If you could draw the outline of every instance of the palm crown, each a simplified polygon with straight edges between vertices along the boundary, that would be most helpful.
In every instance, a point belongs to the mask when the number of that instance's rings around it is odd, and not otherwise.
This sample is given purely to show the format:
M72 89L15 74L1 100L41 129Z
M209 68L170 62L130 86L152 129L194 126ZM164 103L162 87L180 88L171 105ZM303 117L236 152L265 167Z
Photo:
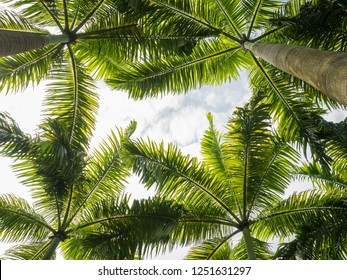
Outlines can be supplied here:
M264 90L269 93L262 102L271 105L271 113L275 122L279 124L279 133L288 140L297 141L303 144L304 149L309 146L313 155L327 169L329 160L317 134L317 122L320 114L324 113L320 106L321 102L330 106L339 106L334 102L312 87L274 67L262 60L253 53L252 48L246 48L247 44L256 44L260 42L279 43L286 43L293 40L285 36L291 25L270 25L270 19L278 18L278 13L284 11L290 11L289 16L294 16L301 11L297 8L307 1L291 1L288 5L297 9L282 9L283 2L274 0L216 1L195 1L190 0L182 1L149 0L143 2L155 4L157 9L153 11L153 18L164 13L173 18L182 18L182 24L178 27L185 32L185 28L195 26L194 34L201 37L190 55L181 56L173 55L160 57L152 60L133 62L122 65L112 78L107 81L116 89L127 90L132 98L145 98L170 93L179 93L208 84L219 84L228 82L238 77L241 70L246 70L249 74L250 85L253 91ZM308 40L295 40L297 44L306 44ZM339 82L345 85L345 77ZM299 61L308 61L302 57ZM316 75L313 71L304 71ZM159 21L160 25L166 25Z
M184 155L174 146L170 144L167 148L162 144L158 145L152 141L131 141L127 145L134 170L148 187L154 186L160 195L173 198L184 205L190 214L181 220L178 228L173 235L173 242L184 244L197 241L202 243L190 250L187 257L193 259L253 259L270 258L271 252L267 240L274 238L285 238L298 233L304 224L313 223L321 230L320 240L331 238L329 232L316 225L323 221L335 230L336 236L344 240L346 235L341 229L346 211L345 198L346 194L345 190L330 189L312 190L294 194L284 200L283 195L296 171L298 153L271 129L269 113L269 105L261 104L261 97L255 97L251 103L242 108L237 109L227 126L227 132L222 134L214 128L212 116L208 115L210 125L201 142L202 161ZM236 246L230 246L238 233L242 233L242 239ZM325 244L322 248L329 250L329 246Z

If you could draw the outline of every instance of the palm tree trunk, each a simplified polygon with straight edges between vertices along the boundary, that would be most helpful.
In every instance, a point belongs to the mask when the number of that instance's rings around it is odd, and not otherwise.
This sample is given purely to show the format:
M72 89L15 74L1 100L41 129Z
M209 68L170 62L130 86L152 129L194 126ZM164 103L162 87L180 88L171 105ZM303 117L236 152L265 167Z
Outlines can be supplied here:
M276 44L246 42L243 47L251 52L255 55L266 61L279 69L288 73L306 82L338 102L343 105L347 105L347 54L343 52L327 51L318 50L299 46Z
M44 34L31 32L14 30L0 30L0 57L8 56L17 54L41 48L48 45L62 43L69 43L69 38L67 34L59 35L46 35Z
M254 248L251 235L250 236L250 231L248 227L246 227L241 231L243 232L243 236L247 251L248 256L248 260L256 260L256 257Z
M43 260L51 260L54 253L55 253L56 249L60 242L61 241L59 237L54 237L51 242L46 252L43 257Z

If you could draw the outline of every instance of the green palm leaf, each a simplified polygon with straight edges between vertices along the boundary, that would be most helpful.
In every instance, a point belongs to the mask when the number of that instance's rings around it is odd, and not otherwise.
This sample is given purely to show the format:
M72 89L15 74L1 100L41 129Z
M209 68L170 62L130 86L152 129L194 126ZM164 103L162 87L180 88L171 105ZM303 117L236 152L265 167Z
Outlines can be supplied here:
M44 218L44 217L35 212L33 208L23 199L12 195L2 195L0 199L0 217L1 223L0 227L1 231L1 235L0 236L3 241L10 242L17 242L24 241L29 238L33 241L40 241L50 232L54 231L47 223Z
M296 194L296 193L276 205L270 210L265 210L254 220L252 230L257 235L267 238L271 235L275 235L282 238L291 234L295 234L295 231L299 229L301 225L305 224L305 221L313 221L317 219L321 219L333 221L336 219L339 220L345 215L345 191L332 190L328 192L311 190Z
M257 261L258 260L268 260L271 258L272 254L271 247L269 243L260 240L255 238L252 238L252 243L253 243ZM248 255L245 244L244 239L243 237L230 251L229 254L230 254L229 259L240 260L246 260L248 259Z
M5 256L1 259L10 260L25 260L42 259L44 250L47 246L47 242L45 243L38 243L26 244L16 245L5 251Z
M0 149L1 154L7 156L17 158L24 157L29 154L30 146L34 140L30 136L23 132L15 121L15 120L10 117L7 113L2 113L1 111L0 116L0 137L1 151Z
M68 124L69 142L72 145L82 148L81 146L87 147L89 143L88 142L94 128L96 115L98 108L98 96L95 90L94 82L89 75L86 74L79 62L73 59L71 64L63 64L52 72L52 77L55 81L47 85L47 94L44 102L45 110L45 116L51 118L58 118Z
M157 198L139 201L135 200L130 207L128 198L115 200L111 198L98 203L84 211L78 226L71 229L71 234L75 235L75 238L71 239L64 246L66 257L76 259L87 259L91 258L102 259L132 259L136 256L142 257L142 255L150 253L156 248L155 245L159 246L166 243L169 235L175 227L182 212L182 207L171 201L167 201Z
M231 250L230 246L228 242L230 236L225 237L227 238L221 238L217 239L207 240L201 244L195 247L191 248L185 258L185 259L190 260L229 260L230 258L230 254Z
M163 60L146 63L129 63L120 68L112 78L107 82L116 89L127 89L131 97L136 99L149 97L170 92L175 93L180 93L206 84L220 84L223 82L229 81L238 77L238 70L245 65L247 60L237 51L240 48L233 43L226 42L223 44L218 43L212 39L208 44L201 42L198 48L194 48L191 56L175 57L169 60ZM175 81L185 79L185 83L176 83ZM228 71L221 70L228 69Z

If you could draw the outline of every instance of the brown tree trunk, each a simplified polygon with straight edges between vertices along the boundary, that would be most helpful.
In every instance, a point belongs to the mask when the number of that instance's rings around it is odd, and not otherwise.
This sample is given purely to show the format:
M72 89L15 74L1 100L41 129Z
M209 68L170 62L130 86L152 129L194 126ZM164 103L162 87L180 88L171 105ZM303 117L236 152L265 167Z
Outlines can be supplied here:
M7 30L0 30L0 57L2 57L16 54L21 53L32 50L41 48L45 46L45 39L44 35L37 33L21 31Z
M343 52L327 51L318 50L299 46L278 44L258 43L252 43L246 42L244 47L249 50L255 55L271 64L277 68L294 76L306 82L341 104L347 106L347 54Z
M54 44L67 43L69 42L69 38L67 34L55 35L49 35L31 32L26 31L12 30L0 30L0 57L8 56L26 52L32 50L39 49L45 46Z

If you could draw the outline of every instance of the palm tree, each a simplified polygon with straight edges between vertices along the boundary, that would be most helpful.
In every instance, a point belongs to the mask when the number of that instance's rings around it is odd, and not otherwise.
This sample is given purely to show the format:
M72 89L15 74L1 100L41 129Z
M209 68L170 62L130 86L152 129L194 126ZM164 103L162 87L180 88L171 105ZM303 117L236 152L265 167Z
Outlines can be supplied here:
M204 1L194 0L178 1L156 0L147 0L157 5L158 9L167 10L168 15L172 14L191 21L187 24L205 27L210 30L210 37L200 42L199 47L194 56L177 61L173 59L160 63L145 64L149 69L145 72L146 68L133 69L133 75L127 79L123 77L113 79L117 88L117 83L122 81L126 84L118 87L129 89L127 83L137 86L130 92L135 98L151 94L149 85L155 85L159 86L153 93L167 91L169 86L162 83L164 80L169 81L176 77L171 72L178 71L178 75L182 75L187 67L194 73L200 68L196 65L205 61L205 65L212 68L200 77L192 77L187 86L178 85L168 90L181 91L204 83L219 83L237 76L236 70L240 67L247 68L251 65L260 63L257 56L278 68L295 76L312 85L347 106L347 101L343 99L346 92L345 76L339 76L345 74L346 63L346 54L336 52L316 52L310 49L304 48L297 49L296 46L290 46L291 50L296 50L296 54L288 57L284 52L287 46L275 46L263 43L267 38L284 31L279 27L268 27L267 22L273 18L283 3L282 1L268 0L225 1L219 0ZM292 62L293 57L299 61L303 57L297 58L303 51L305 55L305 62L315 61L314 66L320 68L309 71L300 71L300 67L296 68L296 61ZM329 88L324 88L313 80L317 75L321 82L326 79ZM336 75L341 78L340 83L334 87L336 83L334 79ZM224 67L218 64L222 60L228 61ZM292 0L296 5L307 1ZM217 71L222 72L210 77L208 76ZM248 56L243 55L244 50L249 52ZM330 71L334 73L334 77L329 76ZM334 95L334 89L339 90ZM226 69L225 74L221 69ZM314 75L307 73L312 71ZM184 30L184 26L179 27ZM146 86L144 91L142 86Z
M282 198L295 172L298 159L298 153L270 128L270 105L262 104L259 95L243 108L238 108L228 123L226 132L222 134L214 127L212 115L208 115L210 125L201 142L202 161L183 155L176 146L160 144L150 141L146 142L142 140L130 141L126 146L129 154L128 158L134 171L148 187L155 187L159 195L174 199L185 206L189 214L180 221L178 228L172 236L173 243L184 245L199 242L198 246L192 248L188 254L187 259L228 259L232 258L247 259L267 259L272 256L268 241L274 238L284 239L296 234L305 223L325 220L326 225L332 225L339 219L346 223L345 215L347 210L345 202L346 189L313 190L294 193L287 198ZM235 238L239 241L234 245Z
M169 234L182 214L182 208L175 203L158 198L134 202L130 205L129 197L122 194L128 174L122 163L121 157L124 146L135 129L136 123L132 121L125 131L112 132L96 149L91 149L90 142L95 127L98 99L92 79L82 71L82 65L63 64L53 72L53 81L46 86L47 92L44 101L44 120L35 136L26 135L8 114L0 113L0 154L15 159L14 169L25 185L29 186L34 200L33 205L14 195L1 195L0 200L0 240L23 243L8 252L9 258L34 259L42 258L51 259L59 245L66 259L130 259L150 251L153 246L165 243ZM78 84L74 79L79 76Z
M190 55L180 56L159 57L143 62L130 62L119 66L119 69L108 82L113 88L128 91L131 97L137 99L152 97L169 93L181 93L208 84L221 84L237 78L241 70L245 70L249 72L250 85L253 91L265 90L270 93L263 102L271 105L274 121L280 125L280 132L287 140L298 141L310 147L315 158L321 161L322 165L328 166L328 160L319 139L316 135L316 128L312 120L317 118L323 111L320 107L321 102L333 108L340 105L306 83L292 83L292 76L285 76L283 70L295 75L301 70L288 67L274 60L270 55L277 57L278 52L282 53L288 49L293 50L301 56L295 56L296 61L300 59L305 62L305 67L313 67L298 76L308 82L313 82L321 91L325 87L337 86L333 90L324 93L338 94L338 86L343 100L337 99L345 105L346 83L346 54L341 52L327 52L291 45L279 45L273 44L277 34L285 34L287 26L269 26L269 20L275 17L284 2L275 0L247 0L243 1L229 0L212 0L208 1L190 0L178 1L156 0L143 1L157 6L157 10L152 10L152 18L160 18L157 14L167 13L171 18L180 18L186 20L189 24L182 23L178 28L184 32L187 27L203 28L211 35L200 39ZM325 69L333 75L327 85L318 73L311 69L325 65L324 59L336 60L339 71L335 71L330 65ZM295 62L292 56L287 56L289 62ZM265 61L275 64L276 68ZM305 54L304 60L300 54ZM314 62L314 68L309 60ZM298 68L303 67L301 62ZM297 4L297 0L291 0Z
M189 52L190 46L197 36L188 41L182 39L181 35L163 36L160 31L148 28L149 22L144 17L144 11L136 9L137 3L113 0L101 0L95 1L81 0L61 1L51 0L27 1L7 0L2 2L5 6L0 12L0 90L16 92L24 89L30 84L34 85L45 79L49 78L63 64L71 64L77 89L79 80L76 64L83 63L83 72L97 79L102 79L108 77L112 74L114 66L128 59L145 59L150 54L154 55L162 45L170 52L176 52L180 53Z
M99 148L88 154L79 147L77 142L70 141L69 128L63 119L48 119L40 127L40 134L32 137L22 132L13 119L5 113L0 113L0 132L1 154L16 159L14 169L25 185L30 187L34 201L33 206L23 199L9 193L0 196L1 241L22 242L7 252L7 257L14 259L51 259L60 243L64 257L68 259L132 259L147 252L151 247L165 243L167 236L174 228L182 212L182 207L171 201L155 198L140 201L134 200L130 206L129 196L121 194L128 174L121 162L122 149L136 127L133 121L125 131L119 130L117 134L113 132L100 144Z

